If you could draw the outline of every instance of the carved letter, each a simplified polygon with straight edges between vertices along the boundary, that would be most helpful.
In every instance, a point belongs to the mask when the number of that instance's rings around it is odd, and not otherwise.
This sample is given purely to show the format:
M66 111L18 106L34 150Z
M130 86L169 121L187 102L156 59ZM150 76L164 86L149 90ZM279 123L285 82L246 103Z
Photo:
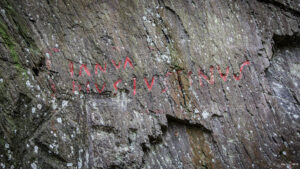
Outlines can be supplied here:
M79 85L76 85L74 80L72 82L72 90L73 94L75 91L75 87L77 86L79 90L80 93L81 89L81 85L77 84Z
M90 90L90 82L88 80L86 84L86 90L88 94Z
M212 66L210 66L210 81L208 78L204 73L199 70L198 74L199 76L199 80L200 86L204 86L203 85L201 78L202 76L209 84L213 85L214 83L214 67Z
M120 69L121 64L119 60L119 62L117 66L115 62L113 59L111 61L113 65L114 65L116 69Z
M100 91L96 82L95 84L96 88L99 93L102 93L106 85L106 83L104 83L101 90Z
M70 61L69 64L70 73L72 78L73 78L74 73L74 69L73 62Z
M133 78L133 96L137 95L136 94L136 78Z
M224 82L228 81L227 80L227 79L229 72L229 65L226 69L226 74L223 74L221 71L220 65L219 67L218 65L217 69L220 75Z
M52 92L52 96L53 98L56 94L56 90L54 82L53 83L52 79L50 79L51 88L53 93Z
M82 64L80 68L79 76L83 75L82 74L82 69L83 67L88 76L91 76L90 71L88 69L86 64Z
M99 74L98 73L98 68L103 72L105 73L106 71L107 65L105 62L105 65L104 69L98 64L95 65L95 75Z
M149 85L149 83L147 79L145 77L144 80L147 86L149 91L151 91L154 83L154 75L152 78L151 85Z
M130 67L133 68L133 65L131 61L128 56L127 56L125 60L124 67L124 71L126 68L127 63L129 63Z
M117 87L118 83L119 83L123 80L119 80L115 82L114 85L115 90L117 91L119 89Z
M72 92L75 93L75 87L78 87L80 93L81 89L82 89L80 84L76 85L74 79L72 82ZM86 92L89 93L90 89L90 83L91 82L87 81L86 86Z
M246 61L241 65L240 69L240 73L239 76L238 76L234 74L234 79L237 80L241 80L242 76L242 71L244 67L244 66L249 65L250 65L250 61Z
M165 87L162 91L162 93L165 93L166 92L168 88L167 83L167 77L173 73L171 72L167 72L166 74L163 82L166 87L166 89Z

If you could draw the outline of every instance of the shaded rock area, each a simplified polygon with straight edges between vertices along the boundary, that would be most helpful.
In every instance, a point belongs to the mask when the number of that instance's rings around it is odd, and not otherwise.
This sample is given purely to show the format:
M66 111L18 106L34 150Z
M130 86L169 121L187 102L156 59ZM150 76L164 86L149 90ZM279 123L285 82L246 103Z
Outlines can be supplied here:
M152 0L0 0L0 168L30 168L34 169L63 168L164 168L168 169L213 168L300 168L300 30L300 0L292 0Z

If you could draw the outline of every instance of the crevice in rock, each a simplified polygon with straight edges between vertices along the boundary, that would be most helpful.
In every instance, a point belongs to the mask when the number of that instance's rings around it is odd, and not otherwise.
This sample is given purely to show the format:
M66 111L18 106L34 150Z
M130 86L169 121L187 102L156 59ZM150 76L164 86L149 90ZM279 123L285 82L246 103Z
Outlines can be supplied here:
M185 27L184 26L184 25L180 17L176 12L177 11L175 11L171 8L168 6L164 6L165 8L166 9L172 13L180 24L180 26L182 29L184 33L187 37L187 39L191 39L188 37L190 37Z
M291 35L282 35L274 34L273 36L274 46L273 50L274 49L289 47L299 47L300 43L300 32L296 32L298 33L295 33Z
M175 22L175 23L178 22L179 24L178 26L180 27L175 29L182 30L183 33L185 37L181 37L182 39L186 39L189 40L190 38L189 34L185 27L184 26L184 25L180 17L176 12L175 10L174 10L170 7L166 5L165 6L164 0L158 0L158 1L161 7L162 5L166 10L167 11L173 16L174 16ZM168 37L167 39L169 39Z
M173 122L179 123L192 127L197 128L203 131L204 132L211 134L212 134L212 131L209 129L200 124L196 123L191 123L189 120L185 119L179 119L173 116L167 114L166 116L168 121L168 123Z
M46 58L42 57L38 64L36 64L38 65L32 68L33 73L37 76L39 76L40 71L42 71L42 69L43 69L45 65L44 66L45 60L45 59Z
M39 140L35 140L35 144L39 147L40 151L44 153L43 154L47 155L48 158L55 159L57 161L59 161L63 163L67 163L67 160L63 158L63 157L58 154L57 154L50 149L49 148L49 147L40 141ZM51 153L48 152L50 151Z
M97 131L103 131L108 133L112 133L116 134L120 132L114 127L112 126L97 125L92 125L91 128Z
M271 89L271 93L265 93L271 100L266 100L268 108L272 111L278 126L280 129L275 135L271 135L270 138L271 142L279 148L285 146L286 148L285 153L290 154L289 158L292 160L297 161L295 156L291 153L295 149L295 145L289 142L296 142L298 136L295 136L291 133L296 133L297 127L286 125L288 124L283 122L293 123L297 123L299 115L299 95L300 93L298 85L300 83L300 79L298 75L299 71L298 70L300 66L300 60L299 56L300 50L300 36L299 32L291 35L283 35L273 34L273 55L270 61L269 67L265 69L265 76L269 84ZM277 154L279 152L274 148L273 152Z
M260 2L267 4L271 4L276 7L281 9L294 15L295 16L300 17L300 12L285 5L277 1L273 0L257 0Z
M272 76L269 71L269 69L272 65L272 60L273 62L274 58L279 51L280 53L280 49L292 48L296 48L300 46L300 32L297 32L291 35L282 35L274 34L272 39L273 41L273 46L272 51L273 49L273 55L271 60L269 61L271 62L269 66L266 68L265 68L264 72L267 78ZM273 77L276 78L276 77L277 76Z
M182 94L182 97L184 102L184 106L186 109L187 105L187 99L186 94L184 90L184 85L183 84L181 75L179 75L179 72L183 70L177 70L177 80L180 87L180 90Z

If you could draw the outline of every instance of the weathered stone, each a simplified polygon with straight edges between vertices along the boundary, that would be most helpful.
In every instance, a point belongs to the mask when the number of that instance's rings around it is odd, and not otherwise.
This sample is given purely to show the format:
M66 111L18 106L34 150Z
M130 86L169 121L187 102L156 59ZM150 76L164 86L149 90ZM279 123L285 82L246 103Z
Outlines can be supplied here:
M300 1L278 0L227 0L223 1L211 0L200 1L142 0L110 1L84 0L48 0L44 1L28 0L24 1L10 0L1 0L0 5L0 163L1 168L210 168L299 168L300 144L300 87L299 31L300 15Z

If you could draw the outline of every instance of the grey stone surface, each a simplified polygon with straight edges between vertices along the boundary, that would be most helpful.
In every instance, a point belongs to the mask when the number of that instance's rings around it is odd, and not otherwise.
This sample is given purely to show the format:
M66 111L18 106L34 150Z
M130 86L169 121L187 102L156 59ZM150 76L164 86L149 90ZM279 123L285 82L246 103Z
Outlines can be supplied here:
M0 7L0 168L9 168L156 168L295 168L299 167L300 147L300 72L299 44L300 0L205 0L201 1L189 0L57 0L1 0ZM229 70L227 81L222 80L218 68L224 75L228 66ZM247 61L251 64L244 66L240 73L241 65ZM208 76L207 81L198 72L202 72ZM95 68L98 63L105 72ZM240 80L236 80L238 75L242 75Z

